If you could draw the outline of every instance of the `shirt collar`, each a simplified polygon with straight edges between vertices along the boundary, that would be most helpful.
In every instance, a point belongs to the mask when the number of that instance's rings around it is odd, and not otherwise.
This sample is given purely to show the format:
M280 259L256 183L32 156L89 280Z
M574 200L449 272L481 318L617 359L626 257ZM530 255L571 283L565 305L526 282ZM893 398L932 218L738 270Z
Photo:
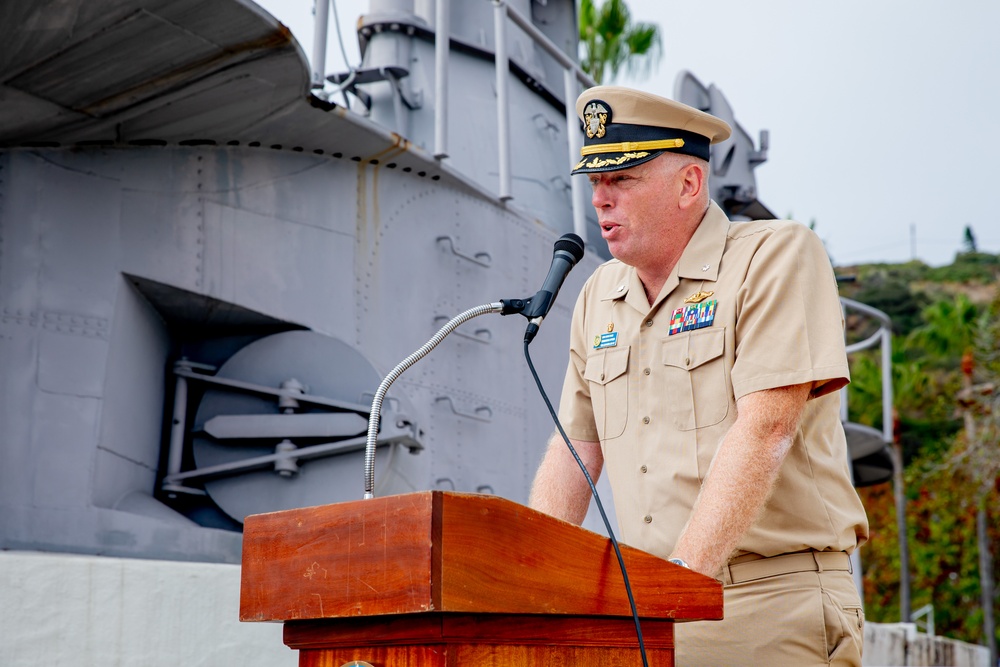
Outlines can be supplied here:
M710 205L703 219L682 254L677 266L678 277L688 279L716 281L730 226L730 222L723 211L715 202L711 201Z
M711 200L708 210L684 250L678 262L664 286L656 302L658 302L672 291L679 283L679 279L686 279L716 281L729 230L730 222L723 211L715 202ZM645 295L644 289L633 266L627 266L627 272L601 300L621 299L645 313L650 307Z

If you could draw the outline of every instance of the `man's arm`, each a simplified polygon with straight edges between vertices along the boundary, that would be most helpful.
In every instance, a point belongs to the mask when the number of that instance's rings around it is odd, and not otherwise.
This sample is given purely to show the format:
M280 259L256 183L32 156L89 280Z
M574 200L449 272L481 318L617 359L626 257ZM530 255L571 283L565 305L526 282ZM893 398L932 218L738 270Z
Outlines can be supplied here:
M773 489L781 466L792 445L812 384L806 383L746 394L737 401L737 418L723 440L709 470L687 526L683 530L672 555L683 560L694 570L715 577L760 513Z
M535 476L529 499L529 506L558 518L580 525L586 516L589 507L591 495L590 489L582 472L560 436L557 432L550 440L544 457ZM603 466L603 457L599 442L570 440L595 483L600 476Z

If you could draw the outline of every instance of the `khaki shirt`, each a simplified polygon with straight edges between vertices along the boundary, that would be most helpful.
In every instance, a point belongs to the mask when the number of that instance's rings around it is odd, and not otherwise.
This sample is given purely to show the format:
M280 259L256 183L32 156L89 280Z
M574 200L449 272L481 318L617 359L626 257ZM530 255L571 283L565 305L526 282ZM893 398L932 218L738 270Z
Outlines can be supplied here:
M559 412L567 434L574 439L600 442L613 493L622 541L663 557L670 554L686 522L719 444L736 418L736 399L755 391L810 382L815 386L774 491L761 517L738 544L738 550L769 556L808 549L850 551L868 538L867 517L851 482L838 390L849 382L841 308L832 267L820 240L803 225L789 221L730 222L713 202L652 307L633 268L614 259L599 267L583 287L572 318L570 358Z

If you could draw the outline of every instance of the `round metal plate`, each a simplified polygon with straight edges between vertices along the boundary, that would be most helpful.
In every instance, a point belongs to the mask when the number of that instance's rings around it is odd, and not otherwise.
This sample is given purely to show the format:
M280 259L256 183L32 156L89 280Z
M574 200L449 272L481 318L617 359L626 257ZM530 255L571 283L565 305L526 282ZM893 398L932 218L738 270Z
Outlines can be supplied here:
M242 348L223 364L215 376L277 388L292 378L305 386L307 394L369 406L381 379L371 364L354 348L339 340L310 331L289 331L260 339ZM298 462L299 472L291 477L282 477L271 467L207 481L203 484L210 497L227 514L240 523L248 515L272 511L361 499L364 493L364 454L362 450ZM198 468L223 464L273 453L280 439L218 440L198 431L208 420L219 415L276 415L280 413L277 398L213 387L206 390L196 413L192 449ZM416 490L410 480L425 478L417 473L428 457L411 455L401 446L381 446L376 452L376 495L388 495ZM297 412L321 412L325 410L302 404ZM292 440L301 448L318 442ZM392 390L390 394L398 397L398 391Z

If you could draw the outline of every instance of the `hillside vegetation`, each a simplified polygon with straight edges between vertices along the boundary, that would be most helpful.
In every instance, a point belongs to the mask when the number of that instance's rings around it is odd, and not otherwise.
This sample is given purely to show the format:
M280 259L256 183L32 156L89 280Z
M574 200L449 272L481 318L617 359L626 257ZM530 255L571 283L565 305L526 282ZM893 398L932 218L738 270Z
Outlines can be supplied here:
M882 310L892 319L893 339L892 370L896 419L893 428L905 462L904 478L912 610L933 604L936 633L975 643L986 644L980 582L980 549L977 543L977 513L984 512L994 582L1000 575L1000 400L1000 256L978 252L959 253L952 265L932 268L919 262L837 267L842 295ZM862 550L867 619L880 622L900 621L900 554L892 482L859 489L871 522L871 540ZM851 354L852 382L848 390L849 419L853 421L882 429L880 360L878 349ZM848 320L848 342L864 339L877 329L877 324L854 314Z

